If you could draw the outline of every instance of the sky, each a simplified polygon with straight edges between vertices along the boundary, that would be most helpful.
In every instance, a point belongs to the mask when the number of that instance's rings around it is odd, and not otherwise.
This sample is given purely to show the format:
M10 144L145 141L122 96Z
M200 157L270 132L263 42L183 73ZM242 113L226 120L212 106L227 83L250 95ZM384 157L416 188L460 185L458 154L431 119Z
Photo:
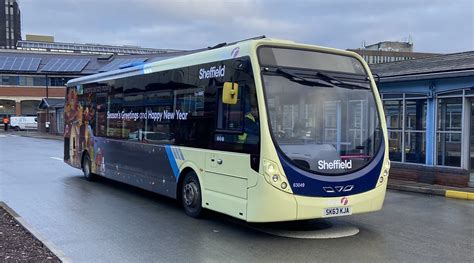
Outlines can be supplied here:
M412 41L416 52L452 53L474 50L474 0L468 0L340 0L313 1L299 0L213 0L34 0L19 0L22 16L22 35L29 34L52 35L57 42L91 43L117 45L132 45L144 47L188 50L212 46L224 42L231 42L262 35L273 38L285 39L297 42L345 49L362 47L362 43L371 44L383 41Z

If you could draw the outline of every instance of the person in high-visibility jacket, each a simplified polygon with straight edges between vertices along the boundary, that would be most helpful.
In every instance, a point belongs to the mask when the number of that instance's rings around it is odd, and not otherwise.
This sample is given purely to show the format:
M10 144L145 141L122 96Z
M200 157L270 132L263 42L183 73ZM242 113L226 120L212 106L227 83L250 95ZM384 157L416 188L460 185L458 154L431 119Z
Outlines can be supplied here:
M4 130L7 131L8 131L8 128L9 120L8 116L4 116L3 118Z
M259 127L258 112L256 106L251 106L250 103L246 103L246 108L250 108L252 109L248 110L244 117L244 133L238 136L238 139L239 143L243 143L254 144L258 143L259 139L259 131L260 131Z

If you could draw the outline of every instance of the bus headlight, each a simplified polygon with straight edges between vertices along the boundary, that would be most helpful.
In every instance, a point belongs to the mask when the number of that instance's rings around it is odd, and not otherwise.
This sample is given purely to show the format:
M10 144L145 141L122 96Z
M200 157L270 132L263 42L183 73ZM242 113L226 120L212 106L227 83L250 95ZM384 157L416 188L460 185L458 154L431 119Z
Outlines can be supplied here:
M269 174L274 174L277 170L274 164L270 163L268 163L267 167L266 165L266 170L265 172Z
M290 193L292 193L292 191L290 187L288 187L288 182L285 176L281 173L279 168L277 164L271 161L263 159L264 172L264 176L266 181L276 188L283 191Z

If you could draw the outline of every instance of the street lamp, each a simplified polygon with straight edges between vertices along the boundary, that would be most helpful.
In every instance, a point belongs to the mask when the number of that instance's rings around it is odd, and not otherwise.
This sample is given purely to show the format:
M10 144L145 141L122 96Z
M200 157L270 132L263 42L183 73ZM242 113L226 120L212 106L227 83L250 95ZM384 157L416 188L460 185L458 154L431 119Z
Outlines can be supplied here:
M49 95L49 89L48 76L49 75L45 74L46 93L46 100L48 99ZM50 108L46 107L46 116L45 129L47 129L46 124L50 122L49 113L49 109Z

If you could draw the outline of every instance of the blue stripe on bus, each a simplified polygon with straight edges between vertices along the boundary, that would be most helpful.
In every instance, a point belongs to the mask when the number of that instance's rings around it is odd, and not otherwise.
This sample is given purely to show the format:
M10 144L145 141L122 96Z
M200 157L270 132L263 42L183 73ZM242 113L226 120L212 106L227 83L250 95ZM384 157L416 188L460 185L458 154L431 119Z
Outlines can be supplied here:
M179 170L173 153L172 149L169 145L165 145L165 149L174 175L177 182L179 175Z

